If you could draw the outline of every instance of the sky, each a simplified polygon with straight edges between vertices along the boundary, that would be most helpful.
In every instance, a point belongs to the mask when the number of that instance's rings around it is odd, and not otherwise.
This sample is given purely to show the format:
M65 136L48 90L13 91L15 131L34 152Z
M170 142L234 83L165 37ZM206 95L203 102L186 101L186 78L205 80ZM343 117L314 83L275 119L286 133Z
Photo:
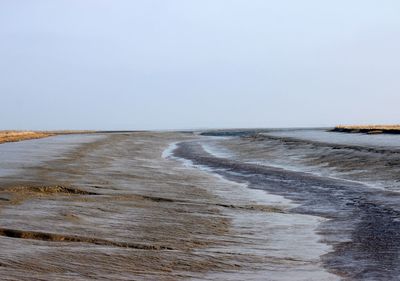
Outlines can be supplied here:
M52 130L57 129L142 130L264 127L317 127L341 124L377 124L400 123L400 0L336 0L332 1L310 0L47 0L0 0L0 129L19 129Z

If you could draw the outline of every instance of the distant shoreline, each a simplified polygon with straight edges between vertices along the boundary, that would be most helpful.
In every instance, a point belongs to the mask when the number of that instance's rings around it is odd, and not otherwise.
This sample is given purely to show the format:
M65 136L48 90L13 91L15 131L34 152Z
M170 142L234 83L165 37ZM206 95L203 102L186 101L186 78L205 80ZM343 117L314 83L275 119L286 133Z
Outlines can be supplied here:
M45 131L12 131L8 130L6 131L0 131L0 144L5 143L12 142L16 142L28 140L39 139L48 137L58 135L72 134L97 133L96 131Z
M350 126L337 126L330 131L334 132L353 133L379 134L400 134L400 125L364 125L360 126L356 125L352 125Z
M25 140L37 139L42 138L48 137L53 135L55 134L44 132L24 131L0 131L0 144L10 142L17 142Z

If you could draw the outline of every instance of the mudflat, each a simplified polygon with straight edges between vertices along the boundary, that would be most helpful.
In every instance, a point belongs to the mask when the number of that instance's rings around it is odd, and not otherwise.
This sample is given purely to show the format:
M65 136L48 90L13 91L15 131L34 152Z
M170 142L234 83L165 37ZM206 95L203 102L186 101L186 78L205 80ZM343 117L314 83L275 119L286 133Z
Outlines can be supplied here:
M84 142L69 150L46 161L24 168L15 174L1 176L0 209L0 277L9 280L176 280L184 279L217 280L263 279L266 275L266 267L274 268L267 276L276 275L274 280L287 280L298 272L303 272L301 280L310 280L309 276L316 276L322 280L335 280L334 276L328 273L318 265L319 255L328 251L316 243L316 254L304 260L298 258L298 251L286 252L271 250L284 224L293 224L287 220L293 217L285 212L289 206L275 198L262 202L245 187L240 184L228 181L202 170L162 155L171 144L197 138L193 135L176 133L137 133L98 134L93 140ZM304 223L296 225L298 238L308 239L312 235L314 226L308 216L303 216ZM45 139L56 144L61 136Z
M290 280L294 276L299 276L298 280L336 280L337 278L321 267L319 256L328 252L329 248L317 242L318 238L313 232L318 221L313 216L291 214L286 210L293 206L280 197L266 196L263 201L264 192L248 189L245 185L230 181L171 157L174 143L192 141L201 137L182 133L164 133L138 132L129 133L99 134L64 152L38 164L22 169L17 174L8 174L0 178L0 278L6 280L242 280ZM45 148L57 143L61 136L56 136L45 140ZM36 147L44 140L34 140Z

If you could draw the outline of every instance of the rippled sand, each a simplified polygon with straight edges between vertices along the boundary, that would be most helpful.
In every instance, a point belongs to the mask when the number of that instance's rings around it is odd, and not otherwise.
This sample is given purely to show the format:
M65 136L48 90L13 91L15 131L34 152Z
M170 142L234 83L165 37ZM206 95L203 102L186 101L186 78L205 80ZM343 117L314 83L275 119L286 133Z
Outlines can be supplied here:
M13 164L12 154L2 158L2 168L14 173L1 173L0 212L0 276L2 280L181 280L337 280L336 276L326 272L321 266L320 256L332 250L328 246L319 242L320 238L314 231L324 219L315 216L287 213L295 205L289 200L260 191L248 189L245 184L231 182L203 169L169 156L168 148L174 143L199 137L188 134L168 133L130 133L126 134L108 134L97 136L89 141L76 139L69 149L65 150L61 137L52 137L45 140L51 149L35 156L46 160L30 163L29 167L21 167L27 154L22 154L19 160Z

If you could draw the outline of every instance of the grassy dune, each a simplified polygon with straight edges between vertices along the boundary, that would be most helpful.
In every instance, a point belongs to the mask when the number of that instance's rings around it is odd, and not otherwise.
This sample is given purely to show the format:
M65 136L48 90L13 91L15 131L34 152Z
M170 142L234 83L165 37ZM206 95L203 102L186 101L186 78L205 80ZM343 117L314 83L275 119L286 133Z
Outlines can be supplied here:
M340 132L355 133L359 133L378 134L400 134L400 125L350 125L346 126L340 125L341 126L336 126L332 131Z

